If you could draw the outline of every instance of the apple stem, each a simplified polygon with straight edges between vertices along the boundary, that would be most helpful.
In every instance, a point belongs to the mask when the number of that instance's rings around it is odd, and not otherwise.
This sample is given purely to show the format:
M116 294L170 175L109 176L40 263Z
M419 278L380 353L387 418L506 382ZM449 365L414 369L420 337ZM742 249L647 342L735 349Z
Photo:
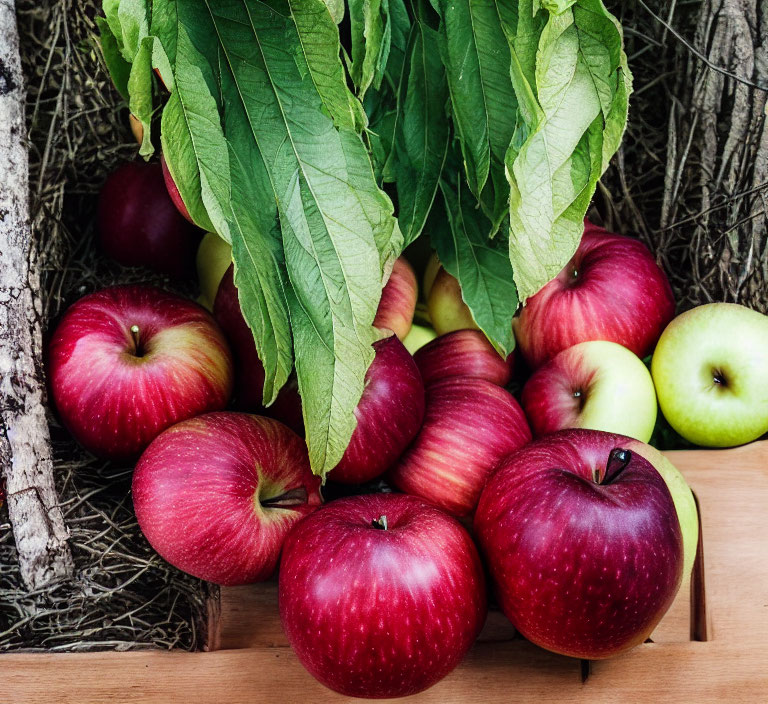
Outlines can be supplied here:
M387 518L385 514L380 517L372 521L372 527L383 530L387 530L388 528Z
M597 482L606 485L610 484L617 479L620 474L626 469L632 457L632 453L625 449L617 448L612 450L609 456L602 482Z
M136 352L138 355L140 348L140 329L138 325L132 325L130 329L134 343Z

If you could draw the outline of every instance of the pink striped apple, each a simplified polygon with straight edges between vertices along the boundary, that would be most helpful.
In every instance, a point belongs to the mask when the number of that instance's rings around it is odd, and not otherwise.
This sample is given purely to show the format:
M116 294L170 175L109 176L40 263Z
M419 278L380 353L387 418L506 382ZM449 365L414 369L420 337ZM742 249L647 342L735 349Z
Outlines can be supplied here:
M418 496L457 516L466 516L474 510L485 482L499 461L531 440L531 433L522 410L510 393L485 379L466 377L451 377L432 383L426 389L426 411L423 427L411 445L388 475L394 485L403 492Z
M455 668L479 634L486 618L487 604L484 573L473 541L459 522L414 497L398 494L369 494L332 501L297 524L285 542L279 576L279 607L282 626L299 660L322 684L348 697L388 698L414 694L435 684Z
M413 355L426 386L440 379L457 376L472 377L484 379L500 386L505 386L510 380L512 374L514 357L511 353L506 360L501 357L481 331L465 329L445 334L428 343Z
M49 374L53 399L64 424L84 447L95 454L111 459L127 459L135 457L164 429L182 420L210 411L224 408L231 394L233 379L232 359L226 340L210 314L197 304L151 286L115 286L86 296L69 308L54 332L49 347Z
M320 505L320 479L312 474L304 442L287 427L275 420L241 413L222 412L206 414L180 423L160 434L144 452L134 472L132 490L134 505L140 528L154 549L172 565L199 578L222 585L246 584L266 579L274 572L284 540L292 526Z
M620 433L648 443L654 429L657 413L656 393L649 371L639 358L623 346L608 341L588 341L576 345L560 352L552 359L536 370L524 387L521 402L535 435L542 435L566 428L585 428Z
M418 294L417 280L413 269L407 260L401 256L395 262L389 279L382 291L381 298L373 324L376 328L392 330L400 340L404 340L411 328Z
M623 345L642 358L650 353L666 325L674 317L675 305L673 295L667 278L646 246L637 239L611 233L586 221L583 237L575 254L558 276L527 301L515 322L515 336L522 355L534 369L569 347L588 340L607 340Z

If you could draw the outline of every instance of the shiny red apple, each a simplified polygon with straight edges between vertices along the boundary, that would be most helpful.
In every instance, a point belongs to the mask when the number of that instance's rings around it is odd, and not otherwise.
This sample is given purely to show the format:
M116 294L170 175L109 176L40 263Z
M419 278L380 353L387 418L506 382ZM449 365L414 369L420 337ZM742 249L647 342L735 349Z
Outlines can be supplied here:
M426 411L423 426L413 442L387 476L399 490L425 499L451 514L464 517L474 510L486 480L502 459L531 440L531 433L522 409L510 393L487 380L468 377L452 377L435 382L426 388Z
M224 332L232 347L235 364L235 373L234 396L237 407L242 410L262 413L283 422L300 435L304 432L301 403L295 378L291 377L279 393L274 403L268 409L263 406L263 389L265 377L264 368L259 358L252 333L241 312L237 289L234 284L233 275L234 268L231 264L221 281L214 303L213 313L216 320Z
M112 459L127 459L137 456L164 429L182 420L210 411L224 408L231 394L233 377L231 353L223 334L211 316L199 305L151 286L117 286L87 295L68 309L53 334L49 348L49 375L53 399L64 424L83 446L95 454Z
M389 280L383 289L381 298L373 324L376 328L392 330L400 340L405 339L411 328L418 295L418 288L416 276L409 262L402 256L395 260Z
M97 219L99 243L105 254L125 266L141 266L181 279L190 276L194 270L196 248L200 238L200 231L180 216L164 187L162 168L159 164L136 161L123 164L111 173L100 192Z
M266 579L274 572L284 540L292 526L321 504L320 479L312 474L304 442L287 427L272 419L240 413L220 412L206 414L180 423L166 430L154 440L143 454L133 474L132 490L134 505L140 528L154 549L172 565L199 578L222 585L246 584Z
M161 154L161 165L164 182L167 193L178 212L189 222L195 224L185 204L184 203L178 188L171 174L165 159Z
M349 444L340 462L328 475L329 479L345 483L362 483L380 475L393 465L420 430L425 413L425 393L421 376L414 360L397 337L393 335L374 343L375 357L366 374L364 392L354 412L357 423Z
M581 342L592 340L607 340L623 345L642 358L651 352L663 330L674 316L675 301L667 278L646 246L637 239L611 233L587 222L583 237L575 255L558 276L527 301L515 323L515 335L520 351L532 368L536 368L553 357L559 352Z
M281 621L290 643L303 665L324 685L346 696L378 698L412 695L431 686L454 669L478 635L486 617L487 605L483 570L475 546L464 528L454 519L414 497L396 494L372 494L334 500L297 524L285 541L279 576L279 605Z
M485 379L500 386L505 386L510 380L512 374L514 357L511 353L506 360L499 355L482 332L477 330L466 329L454 331L438 337L419 349L414 355L425 385L444 378L461 376Z
M661 474L645 457L627 446L637 442L619 435L590 430L565 430L539 439L507 458L488 481L477 508L474 526L503 611L521 634L536 644L561 654L588 659L604 658L620 654L645 640L673 602L681 582L684 561L682 532L673 499Z

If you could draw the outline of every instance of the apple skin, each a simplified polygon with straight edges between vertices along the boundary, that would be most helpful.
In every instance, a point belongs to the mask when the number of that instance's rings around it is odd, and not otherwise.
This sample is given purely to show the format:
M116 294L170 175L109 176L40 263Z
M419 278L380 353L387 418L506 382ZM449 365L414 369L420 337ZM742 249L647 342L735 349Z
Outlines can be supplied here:
M561 351L581 342L592 340L609 340L625 346L642 359L651 352L663 329L674 316L675 308L673 295L667 278L645 245L637 239L611 233L586 221L584 234L576 253L558 276L527 301L513 324L518 347L531 368L535 369Z
M694 308L675 318L662 334L652 360L652 373L662 412L675 431L693 444L711 447L728 447L750 442L768 432L768 317L738 304L714 303Z
M390 330L394 332L400 340L404 340L410 331L412 325L418 294L418 288L416 276L409 262L402 256L395 260L389 280L383 289L380 301L373 324L375 328Z
M187 278L194 270L194 253L200 237L198 229L180 217L164 188L162 170L159 164L135 161L125 163L111 173L100 192L97 216L97 225L100 247L106 255L125 266L142 266L178 279Z
M424 272L422 281L423 287L423 295L425 300L427 301L438 272L442 268L436 252L433 252L427 263Z
M562 351L534 372L522 391L521 402L535 437L567 428L585 428L623 434L647 443L653 433L657 414L657 402L653 382L647 368L637 356L621 345L605 341L587 341Z
M306 669L327 687L347 696L378 698L405 696L427 689L453 670L478 636L487 615L487 601L483 569L471 538L457 521L414 497L398 494L370 494L334 500L296 525L285 542L279 575L279 608L282 625L293 649ZM374 527L373 522L386 515L387 530Z
M49 375L53 399L64 424L81 445L96 455L115 460L131 459L139 454L161 431L178 422L205 412L224 409L231 395L233 380L232 356L224 336L209 313L197 304L151 286L134 285L111 287L85 296L68 309L53 334L49 347ZM139 328L139 354L131 331L132 325Z
M427 299L428 312L433 326L439 336L456 330L467 329L479 329L468 307L463 301L460 286L458 280L441 267L436 274Z
M451 377L430 384L426 390L426 409L423 427L413 442L387 476L399 490L423 498L449 513L462 518L474 510L486 480L501 460L530 441L531 433L522 410L512 395L497 385L483 379L467 377Z
M539 439L506 459L487 483L474 518L475 533L484 554L502 610L522 635L541 647L568 656L598 660L617 655L645 641L674 600L683 578L684 553L681 527L667 484L649 461L625 447L627 438L595 430L564 430ZM611 454L617 451L626 451L626 462ZM598 472L599 482L593 480L593 472Z
M425 412L425 392L421 376L414 360L397 337L393 335L374 343L375 357L366 374L363 394L354 412L357 422L348 447L337 466L328 475L329 479L349 484L356 484L368 481L382 474L394 464L420 430Z
M213 310L213 306L220 283L227 270L232 263L232 247L214 232L208 232L203 237L198 248L196 258L196 265L201 294L201 304L209 310Z
M504 386L510 381L514 366L514 355L510 354L505 360L499 355L481 331L465 329L455 331L438 337L417 351L413 357L421 372L425 386L441 379L458 376L472 377L484 379L500 386Z
M437 337L437 333L430 327L416 324L413 324L409 333L403 341L404 346L411 354L415 354L417 351Z
M155 439L143 454L133 474L132 493L139 526L152 547L170 564L196 577L221 585L239 585L265 580L274 572L284 540L294 524L321 505L320 479L312 474L305 445L299 437L284 425L272 419L240 413L221 412L207 414L184 421L166 430Z
M138 145L142 145L143 141L143 132L144 134L143 126L140 120L133 115L129 113L129 124L133 135Z
M161 166L166 190L178 212L188 221L195 224L189 213L188 209L184 203L178 188L171 174L163 155L161 153Z
M233 276L234 266L230 265L223 276L214 302L213 311L214 316L232 346L235 365L234 399L237 408L244 411L257 412L279 420L300 435L304 434L301 402L295 377L291 377L282 388L273 404L268 409L263 406L263 390L265 378L265 371L257 352L253 335L241 312L237 289L234 284Z

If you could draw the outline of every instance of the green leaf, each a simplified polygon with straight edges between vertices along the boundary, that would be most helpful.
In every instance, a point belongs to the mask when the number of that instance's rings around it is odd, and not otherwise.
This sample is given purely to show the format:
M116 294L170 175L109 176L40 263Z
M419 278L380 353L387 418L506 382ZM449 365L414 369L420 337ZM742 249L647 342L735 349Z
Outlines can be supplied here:
M560 14L550 14L542 27L542 16L533 15L530 3L520 2L517 35L513 40L512 75L520 106L518 128L506 156L507 174L510 184L510 257L520 298L524 301L557 275L573 254L583 233L583 219L599 179L618 144L626 121L630 81L618 26L599 0L580 0ZM534 36L541 26L537 54L533 55Z
M403 233L406 246L415 240L422 231L434 199L448 150L450 131L446 113L448 94L445 70L440 60L437 32L421 21L416 21L412 29L404 78L401 87L395 133L394 173L396 177L399 208L398 220Z
M142 41L133 61L127 86L129 94L129 110L141 122L143 129L143 136L139 151L140 156L148 157L152 155L154 149L151 138L151 122L154 109L153 93L152 52L155 38L147 35Z
M350 75L358 91L358 96L362 99L369 87L379 88L384 74L391 43L391 31L387 16L387 0L349 0L349 12L352 41L352 63L350 67Z
M492 223L475 205L474 200L466 187L460 181L456 190L443 179L440 183L444 201L448 227L435 227L430 230L430 238L445 269L459 280L464 301L470 309L475 321L501 355L505 357L514 349L514 338L512 330L512 319L518 306L518 300L509 259L506 238L501 235L489 240Z
M343 20L345 12L345 5L344 0L323 0L329 11L334 22L338 25Z
M100 32L100 42L103 56L107 67L117 90L126 101L128 100L128 80L131 68L130 64L125 60L120 51L117 40L108 22L103 18L97 17L96 22Z
M149 32L149 6L147 0L120 0L117 4L117 20L119 24L124 57L130 62L139 51L142 42ZM114 32L113 21L110 21L108 13L108 21Z
M468 183L471 190L482 203L493 220L498 223L505 213L507 201L507 189L504 174L504 158L515 128L517 101L510 77L510 52L505 30L517 20L510 4L499 0L474 0L470 2L455 2L451 0L441 0L441 44L443 60L447 71L455 129L460 141ZM492 191L482 195L490 173L492 180Z

